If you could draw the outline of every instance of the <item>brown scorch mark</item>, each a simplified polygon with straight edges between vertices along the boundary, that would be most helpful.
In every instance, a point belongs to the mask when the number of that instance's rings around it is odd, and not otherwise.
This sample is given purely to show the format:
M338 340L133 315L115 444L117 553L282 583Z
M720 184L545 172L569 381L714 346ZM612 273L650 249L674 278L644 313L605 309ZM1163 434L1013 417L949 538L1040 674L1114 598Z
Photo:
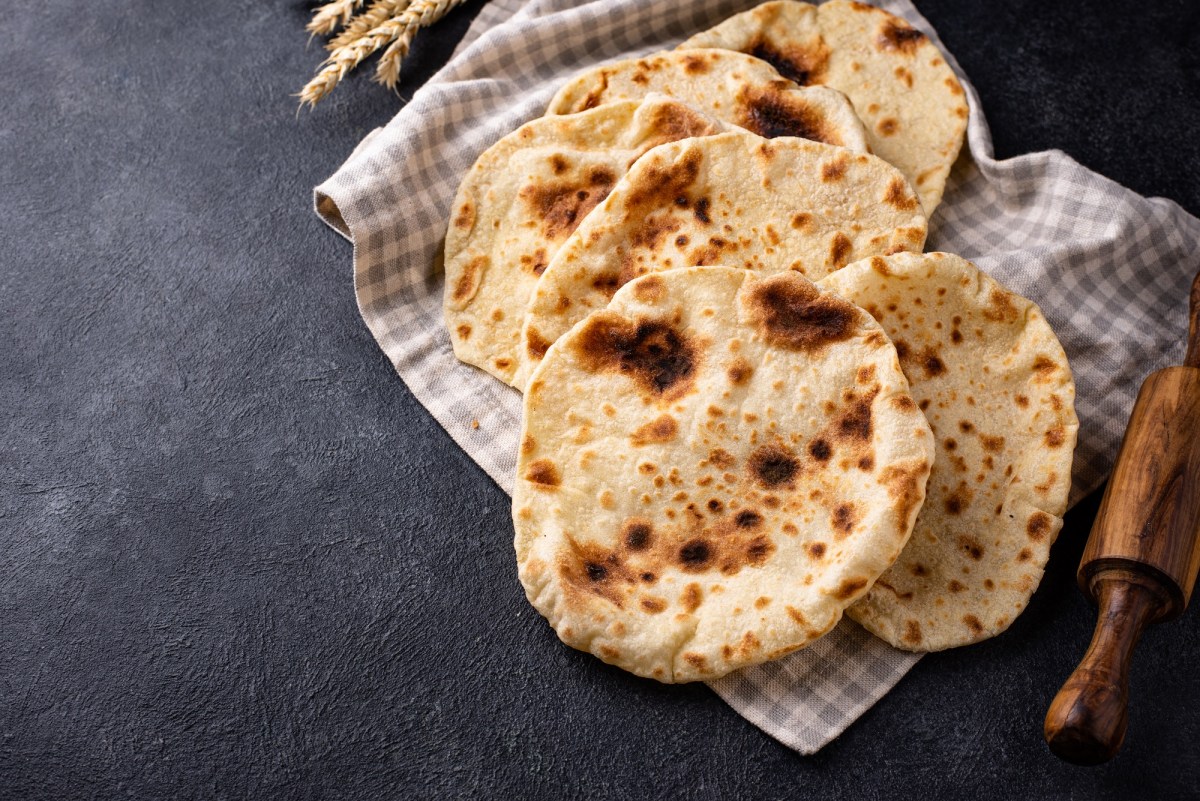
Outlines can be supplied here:
M602 166L592 166L581 181L550 181L540 184L531 184L522 188L519 194L528 206L532 215L541 220L543 237L551 241L562 240L572 233L585 216L608 195L617 179L612 170Z
M787 272L774 275L760 281L749 293L748 303L758 325L768 342L788 349L806 352L818 351L829 344L849 339L854 334L859 317L856 308L847 302L829 294L823 294L812 284L795 273Z
M451 295L452 301L457 304L464 304L476 295L482 280L482 275L489 263L489 258L485 256L477 256L463 266L461 275L456 279Z
M895 177L890 181L883 200L895 208L902 211L911 211L917 208L918 202L905 181L899 177Z
M1045 512L1037 511L1030 518L1027 525L1027 533L1030 538L1035 541L1043 541L1047 537L1051 530L1053 519Z
M650 521L640 518L627 520L622 531L622 541L627 549L631 551L643 551L650 547L652 543L653 529Z
M737 357L728 367L727 372L730 382L736 386L744 385L749 380L753 373L753 366L743 357Z
M656 106L648 124L649 129L653 134L642 147L647 150L658 145L689 138L711 135L718 131L711 122L680 103L665 103Z
M534 359L539 360L543 358L553 343L546 339L535 329L529 328L526 333L526 347L528 352Z
M800 466L799 461L784 447L777 445L761 446L752 453L748 465L751 473L761 485L769 489L789 484L799 470Z
M782 136L792 136L833 145L842 145L840 138L835 135L820 112L798 96L786 93L787 82L779 82L778 88L774 83L768 90L745 86L740 90L737 97L738 113L736 124L769 139Z
M693 388L700 354L698 348L687 335L661 320L646 319L635 321L613 312L604 311L592 314L585 322L574 339L575 346L586 368L592 371L617 371L631 378L649 394L661 400L674 400L686 394Z
M925 35L919 31L897 20L889 20L884 26L878 37L877 42L879 49L899 52L911 55L926 41Z
M553 462L545 459L540 459L530 463L524 477L532 483L544 488L555 488L562 482L557 468Z
M631 442L634 446L640 446L665 443L672 441L677 434L678 426L674 418L668 415L663 415L643 425L633 432L630 438Z
M786 78L802 86L823 83L829 57L829 50L819 38L806 47L792 46L785 49L778 48L760 36L742 50L748 54L767 62Z

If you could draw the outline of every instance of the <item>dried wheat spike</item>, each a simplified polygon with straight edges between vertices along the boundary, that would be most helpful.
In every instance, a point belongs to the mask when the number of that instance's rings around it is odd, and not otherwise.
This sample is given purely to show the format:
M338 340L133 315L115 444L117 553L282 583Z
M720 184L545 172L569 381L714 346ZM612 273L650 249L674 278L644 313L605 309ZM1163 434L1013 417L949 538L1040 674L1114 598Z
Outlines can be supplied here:
M303 87L299 94L300 103L313 106L330 92L345 75L373 53L395 39L403 33L404 22L399 16L388 20L372 29L364 36L350 44L336 50L326 60L325 65L310 82Z
M398 18L407 21L401 32L382 55L376 69L376 81L394 90L398 82L402 60L407 56L413 38L419 29L436 23L452 9L461 4L464 0L414 0Z
M400 13L410 4L411 0L374 0L364 12L351 19L348 25L325 44L325 48L332 52L348 45L361 38L373 29Z
M362 5L363 0L332 0L315 11L313 17L305 27L310 33L322 35L329 34L348 22L356 9Z

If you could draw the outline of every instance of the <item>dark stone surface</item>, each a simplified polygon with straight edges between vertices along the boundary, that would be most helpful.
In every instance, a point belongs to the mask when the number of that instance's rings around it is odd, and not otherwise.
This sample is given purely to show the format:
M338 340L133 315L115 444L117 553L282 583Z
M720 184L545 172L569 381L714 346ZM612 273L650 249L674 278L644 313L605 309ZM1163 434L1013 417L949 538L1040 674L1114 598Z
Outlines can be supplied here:
M309 4L292 0L179 2L49 1L6 5L0 29L4 108L0 121L0 266L0 431L0 798L660 797L687 790L692 797L1177 798L1200 796L1199 620L1196 612L1148 632L1136 659L1129 741L1117 761L1098 770L1067 767L1045 751L1039 727L1048 702L1083 650L1095 616L1070 581L1096 502L1073 511L1030 610L1004 635L983 645L928 657L888 697L817 757L800 758L743 721L703 686L667 687L635 679L561 646L524 600L515 579L507 498L455 447L395 376L355 311L347 247L310 213L310 188L338 166L365 132L387 121L403 102L357 75L312 114L296 115L293 94L320 60L302 30ZM1184 0L1148 4L924 1L919 4L979 87L1001 157L1056 146L1118 181L1200 212L1200 5ZM479 6L478 0L417 40L402 91L406 97L440 64Z

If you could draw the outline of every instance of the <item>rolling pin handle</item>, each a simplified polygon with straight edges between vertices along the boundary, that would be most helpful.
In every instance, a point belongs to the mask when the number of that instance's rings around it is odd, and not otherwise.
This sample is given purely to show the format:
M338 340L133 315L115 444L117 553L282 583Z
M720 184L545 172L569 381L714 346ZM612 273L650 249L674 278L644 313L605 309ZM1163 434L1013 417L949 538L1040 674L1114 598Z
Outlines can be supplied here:
M1099 603L1099 616L1091 644L1081 663L1067 680L1049 708L1044 725L1044 736L1052 751L1062 759L1079 765L1095 765L1110 760L1120 748L1126 731L1129 670L1133 651L1145 627L1163 614L1164 597L1152 579L1143 581L1129 575L1107 576L1102 574L1096 577L1092 586Z

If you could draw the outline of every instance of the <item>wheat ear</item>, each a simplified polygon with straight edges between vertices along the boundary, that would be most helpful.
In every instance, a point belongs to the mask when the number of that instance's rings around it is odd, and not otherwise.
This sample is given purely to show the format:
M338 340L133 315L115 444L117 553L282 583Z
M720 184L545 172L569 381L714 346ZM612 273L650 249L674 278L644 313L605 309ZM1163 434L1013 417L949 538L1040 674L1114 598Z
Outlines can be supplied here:
M301 89L299 96L301 105L306 103L313 106L332 91L337 84L345 75L373 53L402 34L404 24L399 15L388 20L371 30L365 35L352 43L336 50L327 58L325 66Z
M348 22L356 9L362 5L363 0L332 0L315 11L313 16L306 26L306 30L314 34L324 35L331 33Z
M420 28L429 26L437 22L455 7L461 4L464 0L415 0L396 18L404 22L400 33L382 55L376 69L376 80L390 89L394 89L399 81L401 62L407 56L412 40Z
M344 29L338 33L325 44L325 48L332 52L348 45L361 38L373 29L400 13L410 4L410 0L373 0L364 12L351 19Z

